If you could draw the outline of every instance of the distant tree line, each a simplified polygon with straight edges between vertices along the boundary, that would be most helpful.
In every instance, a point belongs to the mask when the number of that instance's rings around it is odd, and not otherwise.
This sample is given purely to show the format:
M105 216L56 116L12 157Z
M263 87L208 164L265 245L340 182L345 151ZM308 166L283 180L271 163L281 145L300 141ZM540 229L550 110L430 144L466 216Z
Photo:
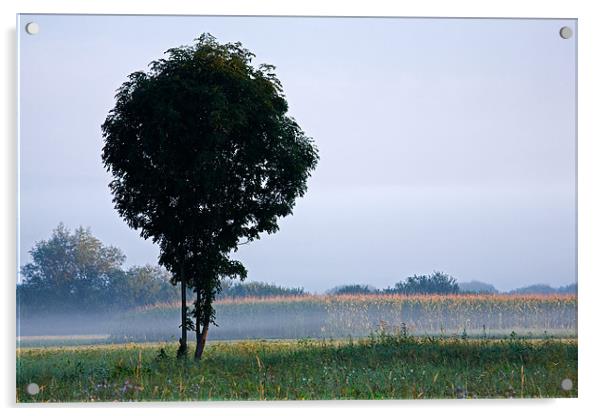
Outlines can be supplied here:
M17 285L18 305L22 313L67 312L100 312L109 309L127 309L145 305L176 302L180 295L174 284L172 275L162 267L149 265L124 268L125 256L121 250L112 246L107 246L91 234L90 229L79 227L72 232L61 224L52 232L50 239L37 242L30 252L32 261L21 268L22 282ZM380 289L364 284L352 284L339 286L327 291L331 295L380 294L422 294L501 293L492 285L477 281L458 283L455 278L444 273L435 271L431 274L410 276L391 287ZM262 282L245 282L233 283L229 280L223 280L216 299L248 297L301 296L309 294L302 288L290 288ZM578 285L574 284L556 288L541 284L524 287L505 292L511 294L553 294L576 293Z
M231 281L224 281L218 298L260 297L285 296L302 296L307 294L303 288L289 288L262 282L257 282L231 283Z
M22 312L95 312L113 308L123 309L177 299L178 292L170 282L171 277L163 268L148 265L123 268L126 257L120 249L105 245L98 239L92 235L90 230L80 227L72 232L61 223L53 232L50 239L37 242L30 252L32 261L21 268L22 281L17 287L18 304Z
M177 302L179 298L179 292L175 286L171 274L162 267L148 265L123 268L126 257L120 249L105 245L91 233L90 229L79 227L72 232L60 223L49 239L37 242L30 251L32 261L21 268L22 282L17 285L17 293L18 305L22 313L62 312L67 313L98 312L110 309L125 309L152 304ZM288 288L261 282L232 283L228 280L223 280L218 298L285 296L298 296L306 294L303 288Z
M459 286L455 278L441 272L435 272L429 275L416 275L407 277L405 281L399 282L395 284L394 288L389 288L385 289L385 293L399 293L411 295L414 294L439 294L443 295L450 294L456 294L460 291Z
M351 284L347 285L336 286L325 293L332 295L346 295L369 294L374 294L380 291L374 287L369 285L359 284Z
M352 284L337 286L327 291L327 294L334 295L359 294L496 294L500 293L513 294L547 294L551 295L558 294L577 294L577 284L571 284L555 288L545 284L530 285L505 292L501 292L490 284L478 281L462 282L457 282L455 278L441 272L434 272L433 274L427 275L415 275L407 278L403 281L396 283L393 288L378 289L372 286L363 284Z
M555 288L545 284L539 284L527 286L512 290L507 293L512 294L573 294L577 294L577 284L573 283L568 285Z
M499 292L493 285L486 283L478 281L474 281L467 282L459 282L460 292L463 293L486 294L494 294Z
M408 277L403 281L398 282L392 288L378 289L368 285L358 284L346 285L338 286L326 292L333 295L358 294L405 294L409 295L418 294L439 294L443 295L450 294L456 294L460 292L460 288L455 278L441 272L436 271L429 275L415 275Z

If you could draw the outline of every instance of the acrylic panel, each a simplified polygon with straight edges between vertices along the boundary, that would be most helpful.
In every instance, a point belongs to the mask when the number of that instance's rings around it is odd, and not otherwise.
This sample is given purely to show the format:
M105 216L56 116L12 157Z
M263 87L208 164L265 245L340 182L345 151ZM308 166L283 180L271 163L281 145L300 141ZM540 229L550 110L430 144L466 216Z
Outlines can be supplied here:
M576 77L577 21L573 19L348 18L337 17L52 15L18 15L18 170L17 402L509 398L577 397Z

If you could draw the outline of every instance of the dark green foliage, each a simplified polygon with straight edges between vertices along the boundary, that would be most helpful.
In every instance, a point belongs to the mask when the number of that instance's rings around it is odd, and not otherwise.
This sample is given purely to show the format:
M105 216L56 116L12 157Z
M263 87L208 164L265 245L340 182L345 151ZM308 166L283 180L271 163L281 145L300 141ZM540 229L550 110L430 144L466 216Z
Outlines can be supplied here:
M256 297L291 296L302 296L306 294L303 288L289 288L262 282L248 282L231 284L230 282L222 282L222 289L218 298L233 298Z
M237 43L219 44L212 35L202 34L195 45L169 49L166 58L151 62L149 72L134 72L117 92L115 105L102 126L104 141L102 160L114 178L110 185L116 210L131 227L139 230L142 237L151 239L160 246L160 263L172 271L174 281L183 281L196 291L195 316L206 324L214 319L212 303L219 290L222 277L246 278L246 270L240 262L231 260L228 255L242 244L259 238L261 233L275 233L278 229L277 219L291 214L296 198L306 193L306 182L318 161L317 149L287 112L288 108L281 85L271 65L251 66L253 54Z
M457 294L460 290L455 278L441 272L435 272L430 275L416 275L409 277L403 282L396 283L394 289L385 289L385 293L419 294Z
M75 311L98 310L112 303L112 286L116 280L123 277L122 265L125 260L124 254L117 248L105 245L91 234L90 229L78 228L72 233L61 223L52 233L51 239L37 242L30 252L33 261L22 267L21 272L23 282L18 286L17 293L19 305L38 312L51 311Z
M378 290L372 286L359 284L352 284L348 285L337 286L326 293L333 295L341 295L362 294L367 294L378 293Z
M177 300L178 293L174 286L170 283L171 275L163 268L157 266L145 265L145 266L133 266L113 282L113 296L118 305L125 308L146 305L150 305L165 302L172 302Z
M22 315L47 312L58 313L76 312L80 314L105 311L109 308L124 309L161 302L172 302L178 295L169 281L170 276L164 269L154 266L133 267L126 271L122 267L126 257L118 248L104 245L101 241L92 235L91 230L80 227L72 232L61 223L52 233L50 239L37 242L30 252L33 261L24 266L21 271L23 282L17 286L18 305Z

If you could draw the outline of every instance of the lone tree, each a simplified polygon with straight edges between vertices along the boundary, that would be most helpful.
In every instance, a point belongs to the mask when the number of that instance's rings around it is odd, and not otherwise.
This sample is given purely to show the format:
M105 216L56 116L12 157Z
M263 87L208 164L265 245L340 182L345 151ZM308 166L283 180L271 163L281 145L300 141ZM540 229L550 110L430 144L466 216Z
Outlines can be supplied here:
M116 209L130 227L140 230L141 236L158 244L160 248L159 262L173 273L173 283L181 284L182 330L179 355L186 354L186 329L193 327L196 334L195 358L201 358L209 327L215 317L212 303L221 288L220 283L224 278L246 278L246 270L240 262L231 260L228 255L240 246L258 238L262 232L273 233L278 230L277 218L291 214L296 198L305 195L307 181L318 160L317 148L287 113L288 107L281 84L274 74L274 66L262 64L255 68L251 64L254 55L239 43L219 44L211 34L202 34L193 46L185 46L168 50L165 58L151 62L149 72L136 72L117 90L116 103L102 126L104 141L102 156L106 168L114 177L110 185ZM190 314L186 304L186 287L194 289L196 298Z

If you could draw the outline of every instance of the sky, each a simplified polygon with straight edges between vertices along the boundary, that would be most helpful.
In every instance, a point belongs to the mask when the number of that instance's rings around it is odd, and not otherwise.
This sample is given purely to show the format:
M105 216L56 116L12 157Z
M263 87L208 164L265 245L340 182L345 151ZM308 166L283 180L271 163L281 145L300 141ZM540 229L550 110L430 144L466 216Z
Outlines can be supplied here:
M249 272L249 279L321 292L338 285L358 282L384 288L413 275L444 271L460 281L481 280L504 290L537 283L559 286L576 282L576 35L569 39L559 37L560 27L570 26L576 34L576 20L233 17L165 16L20 15L19 24L19 264L24 265L35 242L46 239L60 222L71 228L82 225L107 244L123 249L128 265L157 264L158 248L127 226L114 209L108 185L111 178L101 164L102 137L100 127L114 103L115 91L132 71L145 70L169 48L190 44L203 32L210 32L221 42L240 41L257 56L253 62L274 64L289 104L289 112L319 148L320 161L308 183L308 193L297 202L293 215L280 220L280 231L240 248L232 257L242 260ZM39 34L27 35L23 27L30 22L39 23Z

